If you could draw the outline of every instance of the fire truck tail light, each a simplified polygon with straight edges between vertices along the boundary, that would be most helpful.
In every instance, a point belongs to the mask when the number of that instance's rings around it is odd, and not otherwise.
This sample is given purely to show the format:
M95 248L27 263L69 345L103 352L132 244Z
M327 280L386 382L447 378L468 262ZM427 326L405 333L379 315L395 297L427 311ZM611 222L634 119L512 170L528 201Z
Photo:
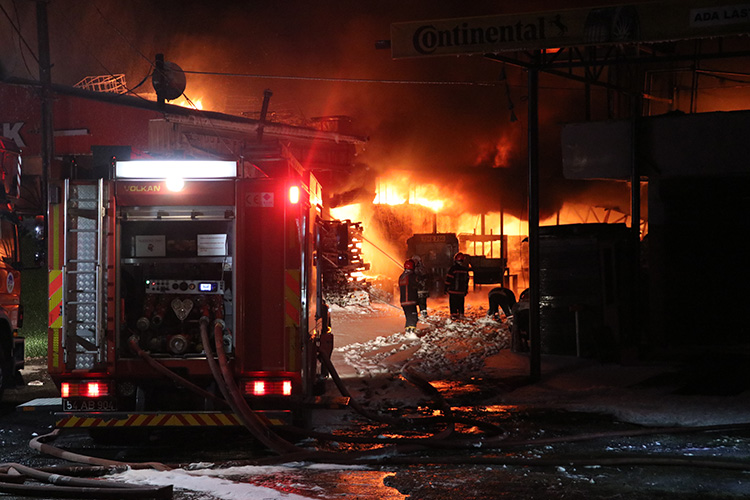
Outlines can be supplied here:
M289 189L289 200L291 204L295 204L299 203L300 197L300 189L299 187L295 185L296 186L291 186Z
M266 394L265 382L263 381L255 381L253 384L252 394L257 396L261 396Z
M85 394L88 397L99 397L101 392L101 388L99 383L95 382L91 382L86 385L86 389Z
M291 380L264 380L257 379L246 381L244 385L244 392L246 395L259 396L290 396L292 393L292 384Z
M61 398L77 397L96 398L110 395L110 390L108 382L98 381L84 381L80 382L63 382L61 385Z

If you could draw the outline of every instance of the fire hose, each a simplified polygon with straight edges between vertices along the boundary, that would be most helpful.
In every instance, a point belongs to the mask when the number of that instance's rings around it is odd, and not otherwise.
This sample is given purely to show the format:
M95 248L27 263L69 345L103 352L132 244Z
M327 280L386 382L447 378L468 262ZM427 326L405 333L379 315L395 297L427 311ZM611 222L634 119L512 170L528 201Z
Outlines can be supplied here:
M209 366L220 390L232 408L252 435L258 439L272 450L280 454L291 453L309 453L309 451L302 449L283 439L273 432L259 416L251 409L235 384L234 379L228 365L228 361L223 349L223 332L224 324L219 321L214 322L214 337L219 366L211 349L211 343L208 337L208 317L203 317L200 321L201 337ZM351 406L368 418L390 424L401 423L405 419L392 419L380 416L368 411L354 401L344 386L329 358L319 351L319 358L336 382L337 386L345 397L349 397ZM411 371L410 376L411 382L417 382L422 389L430 385L415 373ZM314 434L317 439L346 440L343 436L318 433ZM453 427L452 422L448 428L437 435L425 439L441 439L451 434ZM430 394L439 396L438 392L430 386ZM306 429L295 429L307 435L312 435ZM441 402L444 411L447 406L445 402ZM291 426L287 426L286 430L296 430ZM384 443L383 438L375 442Z
M531 445L535 446L589 440L603 438L635 436L653 434L738 429L748 429L750 425L705 427L701 428L661 428L609 433L601 433L528 440L509 440L507 433L496 432L496 436L446 439L452 435L454 427L451 421L451 408L436 389L416 372L410 362L400 370L403 377L433 397L437 405L446 415L446 421L452 424L439 433L429 437L387 438L362 438L311 432L304 429L291 429L317 439L383 444L394 446L373 450L379 458L369 457L370 451L354 453L330 453L309 451L298 447L278 436L262 418L250 408L235 383L223 347L224 323L219 320L214 322L214 339L218 360L217 364L208 333L209 318L204 316L200 321L200 333L210 368L225 401L187 381L164 367L135 345L135 351L155 369L197 393L228 404L251 434L266 446L281 456L263 461L286 462L293 460L305 460L335 463L420 463L453 463L451 458L429 458L397 457L392 453L420 451L433 448L461 450L475 450L479 448L490 450L507 450ZM365 409L353 399L344 385L326 353L318 349L318 359L331 375L341 394L349 398L350 406L365 417L388 424L408 422L412 424L421 419L399 419L378 415ZM122 463L77 456L64 452L55 456L85 463L112 466L122 465ZM520 459L496 457L476 457L469 459L454 459L461 463L494 463L511 464ZM49 454L53 449L41 441L52 436L55 432L32 441L32 447ZM621 459L625 465L629 459L634 463L643 463L643 457L628 459L607 457L595 460L598 464ZM696 466L733 468L733 464L725 464L710 460L706 463L690 462ZM559 464L584 463L577 459L552 459L550 463ZM160 464L138 464L142 467L158 468ZM655 459L654 463L667 463L671 459ZM484 427L491 431L497 431L499 427ZM383 452L390 451L389 457L384 458ZM518 462L528 466L528 461Z
M445 439L453 430L452 426L437 435L425 438L359 438L306 432L314 438L343 441L376 443L395 445L357 453L330 453L304 450L279 437L266 424L248 405L234 383L222 342L223 324L215 321L214 334L220 366L217 366L208 339L208 318L201 319L201 334L212 373L218 377L217 384L235 412L261 442L281 456L251 462L252 464L281 463L298 460L332 463L369 465L402 464L480 464L537 466L564 465L663 465L705 467L732 470L749 470L750 466L724 460L659 457L562 457L549 459L488 456L464 457L409 457L402 454L435 448L461 450L510 450L516 448L619 437L727 430L748 430L750 424L695 427L652 428L608 433L598 433L529 440L507 440L507 434L487 438ZM408 363L402 370L403 376L436 398L440 407L450 409L437 390L415 373ZM65 452L56 456L85 463L113 466L122 465L122 463L79 456ZM319 359L328 369L342 394L349 394L328 357L319 351ZM34 440L32 446L48 454L52 448L41 442L56 434L52 433ZM363 410L365 415L387 423L397 423L399 419L383 418L353 403L353 409ZM161 498L164 492L145 489L138 498ZM0 480L0 492L6 485L9 491L16 485ZM156 468L154 464L136 464L136 466ZM109 498L103 490L100 495L92 498ZM53 490L45 494L52 497ZM120 493L121 498L130 498ZM415 420L401 419L411 422Z
M368 457L367 452L352 454L330 454L325 456L326 462L343 464L380 465L475 464L533 466L623 466L632 465L681 466L746 471L750 470L750 464L726 460L673 457L634 456L630 457L613 457L607 454L601 457L526 458L489 456L467 457L423 457L410 457L384 453L388 449L378 448L378 457ZM446 440L447 433L426 438L401 438L381 439L336 437L343 442L413 444L409 447L396 447L390 449L403 452L420 451L433 448L475 451L479 449L504 451L532 446L538 446L624 437L701 432L709 432L750 429L750 423L692 427L673 427L651 428L622 431L582 434L539 439L509 440L507 432L500 432L495 437ZM406 379L437 399L440 407L451 409L438 391L424 379L415 373L409 362L400 370ZM319 350L318 357L322 364L327 368L340 392L346 397L351 397L327 355ZM385 419L368 411L355 402L351 407L363 415L385 423L395 423L396 419ZM265 459L254 463L272 463L274 459ZM473 419L466 421L476 424ZM322 435L323 440L329 436Z
M225 399L220 398L173 372L159 363L139 347L135 337L130 337L130 345L134 352L147 362L154 369L168 378L199 395L217 402L232 409L243 424L257 439L271 450L281 454L300 450L299 448L281 438L270 430L257 414L250 409L235 384L227 362L226 356L223 351L223 322L217 320L214 324L215 339L220 365L220 369L216 364L208 335L208 327L209 319L203 315L199 321L201 337L210 369L219 388Z
M342 396L349 398L349 406L362 415L371 420L387 424L397 424L406 422L411 424L415 423L415 419L408 419L388 417L383 416L370 411L359 404L351 395L338 374L333 364L327 354L319 350L318 358L330 373L331 377ZM431 396L433 396L437 402L439 407L446 415L450 416L450 408L441 397L438 391L406 364L402 370L402 374L407 380L415 385ZM446 437L452 433L454 429L453 422L448 418L449 427L435 435L426 439L438 439ZM339 437L340 441L345 439ZM376 442L383 442L382 438L381 440Z
M0 469L7 470L7 476L12 479L0 479L0 492L28 497L51 498L121 499L172 499L173 486L151 487L146 487L112 481L83 479L35 469L16 463L7 463L0 465ZM23 484L28 478L41 483L48 483L53 486L47 486Z
M163 464L155 462L137 463L116 461L87 456L66 451L50 445L46 444L46 441L55 439L59 434L60 429L55 429L50 433L36 437L30 441L29 446L35 450L48 455L74 462L92 465L111 467L124 467L136 469L152 468L156 470L169 470L170 468Z
M213 354L211 350L211 343L208 337L208 318L204 316L200 320L200 330L206 356L213 375L222 393L229 396L227 402L253 436L255 437L270 449L280 454L302 451L302 449L283 439L273 432L248 405L235 383L233 376L229 368L227 358L223 348L223 322L215 321L214 326L214 339L219 362L219 369L217 369Z
M131 346L137 354L156 370L180 385L192 390L196 393L228 405L254 437L270 449L280 455L291 453L309 455L309 451L298 447L276 434L257 413L250 408L235 383L223 347L223 336L224 324L221 320L214 321L214 343L209 340L208 329L209 319L205 316L199 321L201 337L209 367L220 391L225 399L221 399L190 382L165 367L140 348L134 338L131 338ZM436 400L438 406L446 417L439 419L423 419L432 421L439 420L449 424L445 429L431 436L422 438L380 438L366 439L354 437L350 442L369 442L373 444L391 444L416 443L431 445L450 436L454 430L454 423L462 422L486 429L494 434L503 433L499 427L472 419L453 419L450 408L437 391L408 365L403 370L404 377ZM357 403L345 387L329 358L319 350L318 355L321 362L328 370L341 394L349 399L349 405L356 411L369 419L391 425L406 423L415 425L416 419L393 418L380 415L369 411ZM348 441L346 436L318 433L286 425L283 429L295 434L322 440ZM216 355L211 350L212 343L216 345Z
M149 365L153 369L163 375L172 380L177 384L186 388L206 398L214 401L222 405L227 405L227 402L213 394L196 385L165 367L154 359L147 353L141 349L135 336L131 336L129 342L131 349Z
M497 453L532 446L540 446L596 440L666 434L678 434L699 432L742 431L750 430L750 423L689 427L668 427L637 429L628 431L590 433L559 437L510 440L507 433L488 438L461 439L409 438L376 439L339 437L344 442L412 444L408 447L377 448L378 455L373 457L365 453L329 455L324 458L327 463L369 465L379 466L388 465L427 465L454 464L550 467L548 466L659 466L690 467L737 471L750 471L750 464L736 461L696 457L613 456L609 454L581 457L576 456L545 458L523 458L507 456L497 456ZM438 456L406 456L398 453L423 451L433 449L475 451L479 449L492 450L493 454L489 456L446 456L442 453ZM413 383L422 387L425 391L438 397L442 404L446 405L438 391L425 380L415 374L408 363L401 372ZM327 366L333 378L343 395L348 394L329 359L319 352L320 361ZM273 458L253 462L266 465L273 462ZM372 416L371 412L366 411L362 414ZM397 453L384 453L389 449Z
M190 382L163 366L138 346L135 338L131 338L130 343L134 351L152 367L178 384L191 390L198 394L228 405L254 437L270 449L280 455L293 454L308 456L309 452L278 436L249 406L236 385L223 349L223 338L224 324L221 320L214 321L214 343L216 347L216 356L212 350L208 330L209 318L204 316L199 322L201 337L209 367L220 391L225 399L221 399ZM399 419L384 417L368 411L353 400L343 384L329 358L318 351L321 361L335 380L340 392L350 400L350 406L367 418L387 424L395 424L415 421L408 419ZM369 440L374 444L401 444L405 442L413 443L417 442L424 443L442 439L451 435L454 429L453 422L450 417L444 420L449 424L446 429L432 436L424 438L389 439L380 438ZM404 372L407 379L438 400L438 405L449 416L450 408L440 397L439 393L425 380L408 367ZM346 436L316 433L286 425L285 430L323 440L346 441ZM357 437L355 441L363 441ZM217 356L219 362L217 366L216 360Z

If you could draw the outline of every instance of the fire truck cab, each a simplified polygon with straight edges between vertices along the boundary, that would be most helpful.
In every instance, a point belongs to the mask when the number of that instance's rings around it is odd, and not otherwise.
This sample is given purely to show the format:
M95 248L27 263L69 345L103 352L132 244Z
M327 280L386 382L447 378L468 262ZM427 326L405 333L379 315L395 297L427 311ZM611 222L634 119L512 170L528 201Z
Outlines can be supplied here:
M50 317L48 364L50 374L61 390L63 409L58 427L237 425L237 418L215 401L224 391L209 363L217 353L226 360L222 368L252 408L276 422L292 422L314 397L323 375L317 357L319 344L332 345L325 306L319 295L319 278L313 257L316 239L316 222L322 215L322 192L317 180L291 157L283 154L250 164L216 160L139 160L114 162L111 179L63 180L53 186L49 211Z

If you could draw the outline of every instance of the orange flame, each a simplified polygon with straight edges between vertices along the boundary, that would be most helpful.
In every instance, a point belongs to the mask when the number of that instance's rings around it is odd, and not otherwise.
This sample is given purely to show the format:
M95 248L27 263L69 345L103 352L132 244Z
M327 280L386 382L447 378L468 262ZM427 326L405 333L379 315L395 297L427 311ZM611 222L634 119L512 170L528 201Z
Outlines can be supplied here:
M192 99L188 100L184 95L178 99L173 100L168 103L183 107L200 110L204 110L203 102L203 98L196 99Z
M439 197L439 188L431 184L417 184L412 177L412 173L400 172L393 172L387 177L378 178L376 185L376 194L372 204L403 205L401 204L420 205L426 207L436 212L438 212L446 207L446 201Z

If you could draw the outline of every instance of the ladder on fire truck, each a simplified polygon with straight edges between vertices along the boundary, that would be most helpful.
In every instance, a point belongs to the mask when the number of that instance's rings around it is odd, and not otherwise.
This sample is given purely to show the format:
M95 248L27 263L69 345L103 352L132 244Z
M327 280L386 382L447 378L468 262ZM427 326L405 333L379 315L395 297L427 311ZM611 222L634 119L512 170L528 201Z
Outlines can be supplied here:
M91 369L105 361L106 296L106 272L107 268L105 247L107 232L105 221L106 209L105 185L101 178L97 183L75 184L65 181L65 239L63 277L63 302L65 306L64 315L65 363L68 369Z

